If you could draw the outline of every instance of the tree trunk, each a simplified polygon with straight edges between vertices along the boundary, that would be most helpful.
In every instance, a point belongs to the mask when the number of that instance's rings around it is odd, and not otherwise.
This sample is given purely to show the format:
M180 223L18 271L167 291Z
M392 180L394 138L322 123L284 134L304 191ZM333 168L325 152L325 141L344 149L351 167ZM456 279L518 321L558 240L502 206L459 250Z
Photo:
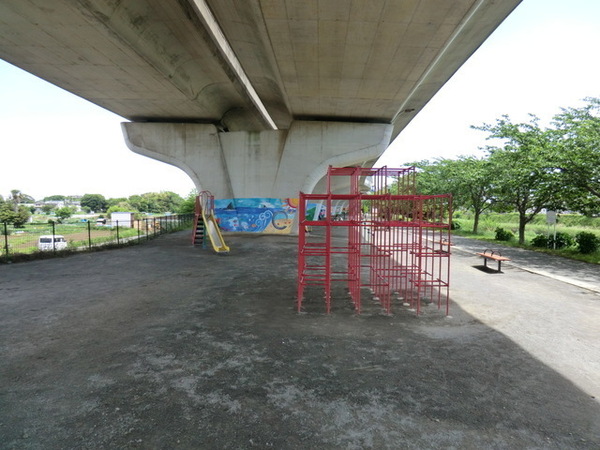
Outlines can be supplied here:
M525 213L520 212L519 215L519 221L518 240L520 245L523 245L525 241L525 228L528 221Z
M480 211L476 210L475 210L473 227L473 231L472 229L473 234L477 234L480 215Z

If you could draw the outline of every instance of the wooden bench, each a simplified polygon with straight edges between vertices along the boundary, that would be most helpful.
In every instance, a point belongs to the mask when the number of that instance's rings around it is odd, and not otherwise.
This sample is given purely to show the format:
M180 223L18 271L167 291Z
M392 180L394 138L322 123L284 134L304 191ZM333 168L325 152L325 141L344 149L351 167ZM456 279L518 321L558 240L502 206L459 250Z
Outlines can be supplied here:
M497 272L501 272L501 263L504 261L510 261L511 259L507 257L501 255L501 253L497 250L487 249L483 252L475 254L484 258L484 266L488 269L487 262L489 260L498 261L498 268Z

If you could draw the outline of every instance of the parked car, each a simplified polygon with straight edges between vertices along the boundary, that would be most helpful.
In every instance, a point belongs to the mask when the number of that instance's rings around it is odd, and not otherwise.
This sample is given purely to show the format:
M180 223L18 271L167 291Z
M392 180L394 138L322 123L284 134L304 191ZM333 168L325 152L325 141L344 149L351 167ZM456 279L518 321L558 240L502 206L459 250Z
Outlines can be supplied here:
M39 237L38 244L38 249L41 251L49 251L66 249L68 244L64 236L60 235L43 235Z

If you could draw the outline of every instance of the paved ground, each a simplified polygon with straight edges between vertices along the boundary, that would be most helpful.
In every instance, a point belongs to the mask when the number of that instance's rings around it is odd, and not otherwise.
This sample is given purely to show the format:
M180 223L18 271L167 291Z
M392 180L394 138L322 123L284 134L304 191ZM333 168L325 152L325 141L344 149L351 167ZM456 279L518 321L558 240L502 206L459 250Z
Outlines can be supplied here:
M587 289L600 294L600 266L594 265L579 261L575 261L560 257L550 257L545 254L526 250L518 248L502 247L500 251L502 255L510 257L513 260L507 265L519 268L534 273L552 278ZM492 249L497 249L491 244L454 235L453 239L457 249L467 253L481 252L491 245ZM496 268L496 263L491 262L491 266Z
M323 315L319 298L307 300L307 313L295 314L295 239L287 236L228 235L231 254L223 258L189 245L189 233L175 233L136 247L0 267L0 449L196 448L359 449L436 448L600 448L600 296L596 292L518 268L527 266L527 254L517 257L500 274L486 273L466 242L459 242L453 254L451 318L429 305L420 319L398 304L388 317L367 301L364 315L354 315L342 288L338 290L332 315ZM535 264L558 270L554 258ZM570 277L568 267L560 276Z

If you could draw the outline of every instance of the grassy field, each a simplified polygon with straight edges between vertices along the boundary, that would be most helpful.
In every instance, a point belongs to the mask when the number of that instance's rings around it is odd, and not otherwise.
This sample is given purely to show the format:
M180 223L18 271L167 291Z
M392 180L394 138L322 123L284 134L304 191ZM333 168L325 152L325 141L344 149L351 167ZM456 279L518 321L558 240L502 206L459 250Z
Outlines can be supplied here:
M117 232L115 228L105 227L97 227L93 224L88 231L88 223L76 223L55 225L54 234L64 236L68 243L68 248L73 250L82 247L94 246L117 241ZM50 235L53 233L51 225L46 223L33 223L19 229L8 228L8 237L1 236L3 240L0 244L0 254L5 254L5 248L7 242L10 254L26 254L33 253L38 251L38 240L40 235ZM137 229L128 228L119 228L119 239L125 239L138 235Z
M485 214L480 217L478 234L472 234L473 220L472 214L458 211L454 213L453 222L460 224L460 229L452 231L458 235L479 239L484 241L498 243L509 246L525 248L554 254L591 263L600 264L600 251L586 255L579 253L575 246L557 250L536 248L531 245L531 240L540 234L545 235L553 235L554 231L568 234L573 238L580 232L590 232L596 234L600 239L600 218L591 218L573 214L565 214L559 215L556 227L547 225L545 214L538 214L531 223L526 226L525 245L521 247L518 243L518 213L494 214ZM514 237L508 241L495 241L497 227L513 233Z

